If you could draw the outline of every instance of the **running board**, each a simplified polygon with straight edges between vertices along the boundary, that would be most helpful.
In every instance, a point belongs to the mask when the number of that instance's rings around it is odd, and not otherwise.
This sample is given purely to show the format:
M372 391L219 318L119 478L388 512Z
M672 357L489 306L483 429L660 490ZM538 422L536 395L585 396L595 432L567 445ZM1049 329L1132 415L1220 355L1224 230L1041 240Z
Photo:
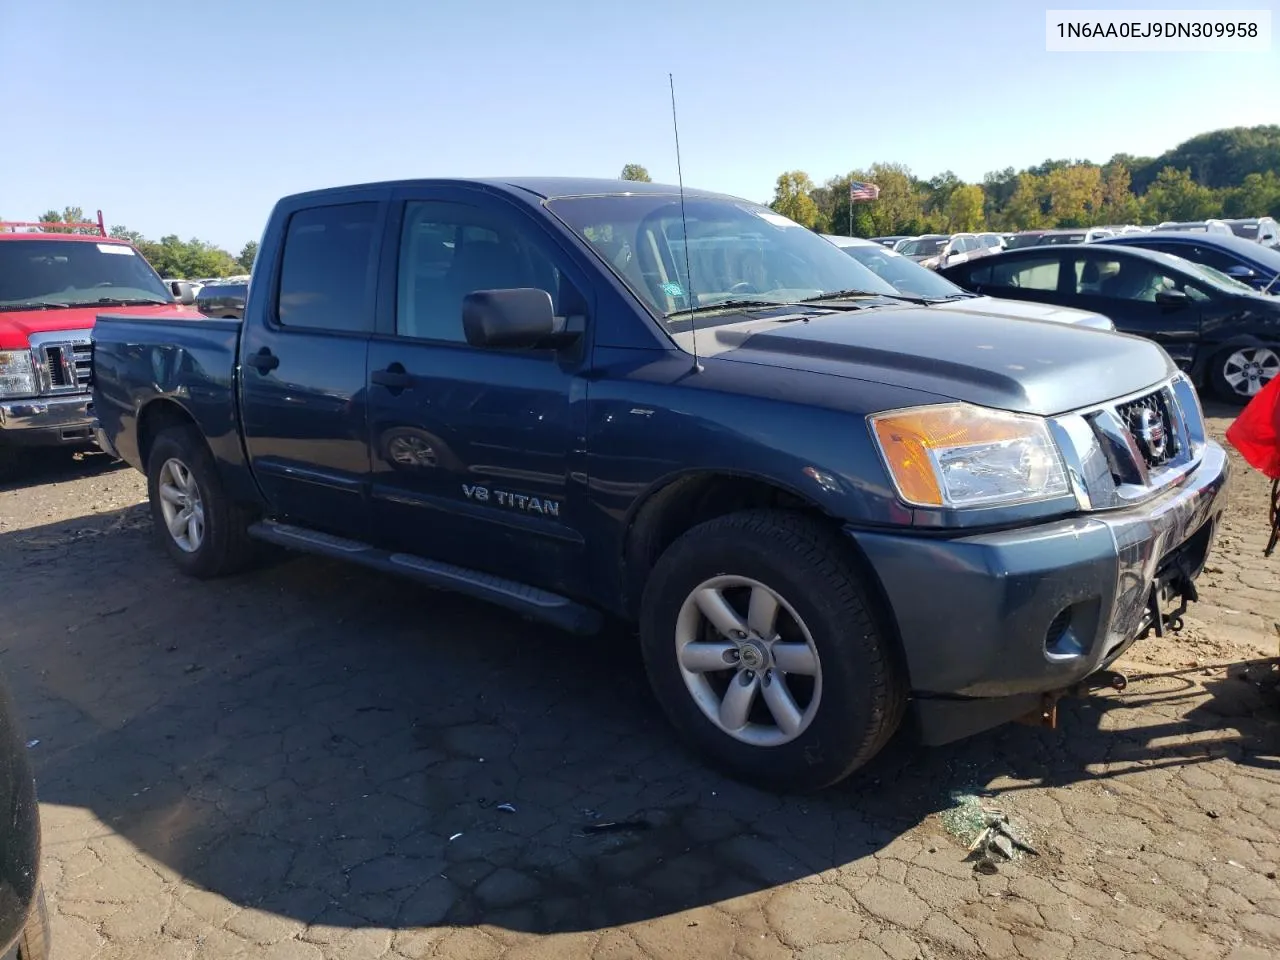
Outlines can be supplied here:
M254 538L288 548L357 563L370 568L413 579L432 587L457 592L494 604L576 634L587 635L596 633L602 625L601 613L560 595L501 577L410 554L386 551L364 543L296 526L269 521L251 524L248 532Z

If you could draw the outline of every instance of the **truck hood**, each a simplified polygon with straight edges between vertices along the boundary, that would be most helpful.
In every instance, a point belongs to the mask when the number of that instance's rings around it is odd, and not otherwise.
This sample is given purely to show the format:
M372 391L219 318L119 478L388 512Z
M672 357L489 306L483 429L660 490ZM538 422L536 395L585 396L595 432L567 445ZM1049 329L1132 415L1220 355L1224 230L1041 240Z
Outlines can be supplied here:
M1111 331L1115 326L1109 318L1101 314L1065 307L1055 306L1027 301L1020 301L981 296L961 300L949 301L933 304L933 309L962 314L977 314L995 317L1008 317L1070 324Z
M97 315L104 313L138 316L198 317L202 315L192 307L176 303L141 306L114 306L98 304L82 307L41 310L0 311L0 349L10 350L28 348L30 334L89 329L93 328Z
M700 355L721 360L785 368L888 384L1013 412L1054 415L1143 390L1174 374L1177 369L1160 346L1140 338L1061 323L1028 322L1023 319L974 312L940 317L935 308L902 306L829 313L800 312L699 330L697 344ZM681 334L678 341L688 346L688 334Z

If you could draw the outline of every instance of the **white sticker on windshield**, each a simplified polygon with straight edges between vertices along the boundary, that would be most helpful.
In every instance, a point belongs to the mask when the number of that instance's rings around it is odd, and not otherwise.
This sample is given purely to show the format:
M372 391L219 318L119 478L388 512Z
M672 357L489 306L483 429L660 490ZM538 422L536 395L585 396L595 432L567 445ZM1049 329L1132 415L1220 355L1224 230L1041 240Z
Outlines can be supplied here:
M794 221L786 217L773 212L765 210L766 211L757 211L756 215L767 222L780 227L799 227L800 225Z
M110 254L134 256L134 252L131 247L123 244L96 244L97 248L100 252Z

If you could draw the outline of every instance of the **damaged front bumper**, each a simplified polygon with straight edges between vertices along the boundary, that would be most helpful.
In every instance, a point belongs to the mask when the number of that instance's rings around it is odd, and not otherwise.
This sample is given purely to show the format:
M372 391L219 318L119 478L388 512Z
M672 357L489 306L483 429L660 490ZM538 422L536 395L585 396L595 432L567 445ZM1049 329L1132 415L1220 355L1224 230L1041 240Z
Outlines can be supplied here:
M945 743L1045 709L1045 695L1067 690L1108 666L1136 640L1151 631L1177 627L1186 604L1196 599L1195 583L1208 556L1225 503L1230 464L1222 447L1209 441L1197 466L1175 488L1138 506L1083 515L1033 527L949 539L849 530L878 577L896 624L909 675L922 739L931 744Z

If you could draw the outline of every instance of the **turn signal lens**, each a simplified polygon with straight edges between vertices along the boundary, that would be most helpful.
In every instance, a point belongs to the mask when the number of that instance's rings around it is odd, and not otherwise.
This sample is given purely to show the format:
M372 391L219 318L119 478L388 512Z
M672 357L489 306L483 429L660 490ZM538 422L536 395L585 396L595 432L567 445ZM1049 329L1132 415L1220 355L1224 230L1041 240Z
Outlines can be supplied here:
M900 498L911 505L958 508L995 505L1049 499L1069 493L1069 485L1059 452L1044 418L998 411L967 404L950 404L909 409L868 417L872 432Z

